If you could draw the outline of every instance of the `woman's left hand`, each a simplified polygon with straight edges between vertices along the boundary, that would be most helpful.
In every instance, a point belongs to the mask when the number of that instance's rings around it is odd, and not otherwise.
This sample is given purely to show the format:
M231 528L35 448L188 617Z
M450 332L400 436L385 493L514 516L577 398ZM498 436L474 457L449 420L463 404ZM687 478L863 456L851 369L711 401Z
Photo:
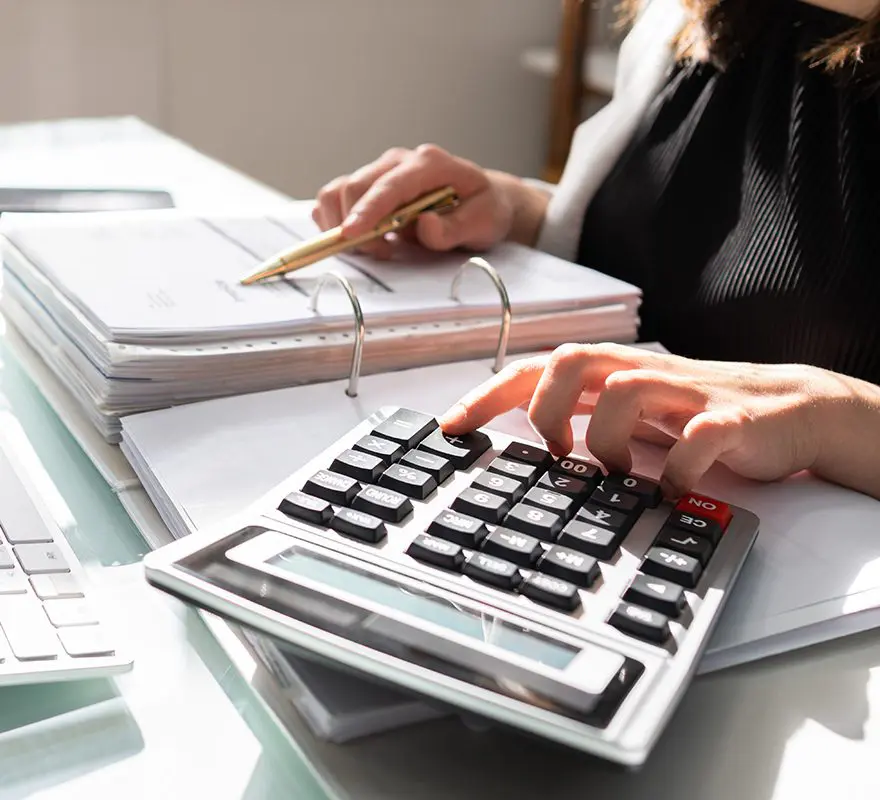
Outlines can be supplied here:
M853 393L846 378L824 370L800 365L771 365L699 361L613 344L590 345L568 344L545 356L515 362L464 397L439 420L446 433L462 433L483 426L499 414L527 403L530 422L557 458L570 452L574 444L570 417L579 413L592 413L586 437L587 448L610 470L629 471L632 466L628 443L646 426L672 438L661 481L665 496L675 498L692 489L716 460L745 477L771 481L817 465L827 425L819 410Z

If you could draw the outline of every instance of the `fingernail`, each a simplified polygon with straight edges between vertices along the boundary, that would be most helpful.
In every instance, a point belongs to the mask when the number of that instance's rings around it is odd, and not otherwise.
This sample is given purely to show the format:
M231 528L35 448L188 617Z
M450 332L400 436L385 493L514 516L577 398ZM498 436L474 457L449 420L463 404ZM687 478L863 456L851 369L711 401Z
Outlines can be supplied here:
M544 444L552 455L557 458L561 458L567 455L569 451L562 445L560 443L550 440L544 440Z
M452 425L459 425L465 422L467 418L467 410L463 403L457 403L439 417L438 422L441 427Z

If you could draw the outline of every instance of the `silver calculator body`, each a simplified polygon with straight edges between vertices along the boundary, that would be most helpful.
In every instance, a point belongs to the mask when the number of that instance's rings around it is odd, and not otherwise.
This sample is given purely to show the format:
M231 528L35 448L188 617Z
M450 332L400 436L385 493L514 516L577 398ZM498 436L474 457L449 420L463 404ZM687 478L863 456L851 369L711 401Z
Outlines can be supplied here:
M473 570L505 559L481 554L482 545L438 545L442 558L425 557L424 549L443 514L462 515L461 496L473 498L475 481L498 475L498 458L522 445L532 453L536 446L487 429L488 447L466 467L454 470L422 499L412 498L411 509L400 522L384 521L377 542L364 540L327 524L310 522L279 510L346 453L413 412L386 407L361 423L252 506L221 526L188 536L145 557L146 576L150 583L193 604L284 641L317 658L368 675L442 703L631 767L643 764L686 688L758 532L758 519L751 511L717 502L729 515L708 556L702 553L703 537L685 527L669 528L669 519L682 513L667 502L641 504L630 511L625 533L592 564L592 578L581 581L561 569L579 553L558 529L548 538L507 530L510 507L498 523L485 523L482 539L498 531L516 544L538 537L541 554L516 564L515 588ZM665 615L628 601L636 582L680 596L676 613ZM584 532L575 517L595 504L581 495L561 519L562 531ZM664 571L663 553L676 565L699 560L698 574L678 582ZM682 552L657 545L661 535L683 543ZM343 506L333 502L329 514L340 516ZM551 549L559 567L549 572ZM373 483L361 481L357 489L364 493ZM384 476L374 485L388 488Z

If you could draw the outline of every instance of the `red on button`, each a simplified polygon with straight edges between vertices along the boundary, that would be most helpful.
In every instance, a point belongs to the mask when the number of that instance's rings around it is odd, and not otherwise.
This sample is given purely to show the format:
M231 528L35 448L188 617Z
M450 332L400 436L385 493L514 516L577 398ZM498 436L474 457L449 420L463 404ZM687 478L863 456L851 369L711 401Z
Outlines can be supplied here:
M697 494L687 494L682 497L674 508L678 511L684 512L715 521L724 529L727 527L732 517L728 504Z

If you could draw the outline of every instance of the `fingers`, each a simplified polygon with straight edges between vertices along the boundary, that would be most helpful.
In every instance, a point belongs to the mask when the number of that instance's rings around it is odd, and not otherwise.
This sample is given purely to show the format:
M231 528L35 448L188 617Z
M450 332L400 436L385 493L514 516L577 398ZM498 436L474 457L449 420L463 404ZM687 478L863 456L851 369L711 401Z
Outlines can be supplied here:
M744 438L744 420L739 412L732 411L706 411L694 416L685 427L679 439L669 451L661 480L661 486L667 498L677 498L694 488L710 467L727 453L740 447Z
M546 361L545 356L514 362L466 395L439 419L440 426L446 433L455 434L470 432L485 425L497 416L525 403L531 398Z
M346 236L352 237L365 233L397 209L422 195L446 185L453 185L461 198L466 199L488 185L488 179L483 171L469 162L454 157L434 145L422 145L399 164L376 179L353 206L348 216L343 222L343 231Z
M416 224L417 239L425 247L432 250L443 251L459 247L465 247L475 250L487 249L494 244L496 237L494 221L494 199L490 193L483 192L463 201L455 211L442 215L434 213L421 214Z
M671 373L648 370L633 370L613 373L606 381L604 390L600 393L587 433L587 446L591 453L611 471L629 472L632 467L629 443L635 435L639 422L647 418L662 417L672 413L689 416L705 409L708 398L688 380Z

